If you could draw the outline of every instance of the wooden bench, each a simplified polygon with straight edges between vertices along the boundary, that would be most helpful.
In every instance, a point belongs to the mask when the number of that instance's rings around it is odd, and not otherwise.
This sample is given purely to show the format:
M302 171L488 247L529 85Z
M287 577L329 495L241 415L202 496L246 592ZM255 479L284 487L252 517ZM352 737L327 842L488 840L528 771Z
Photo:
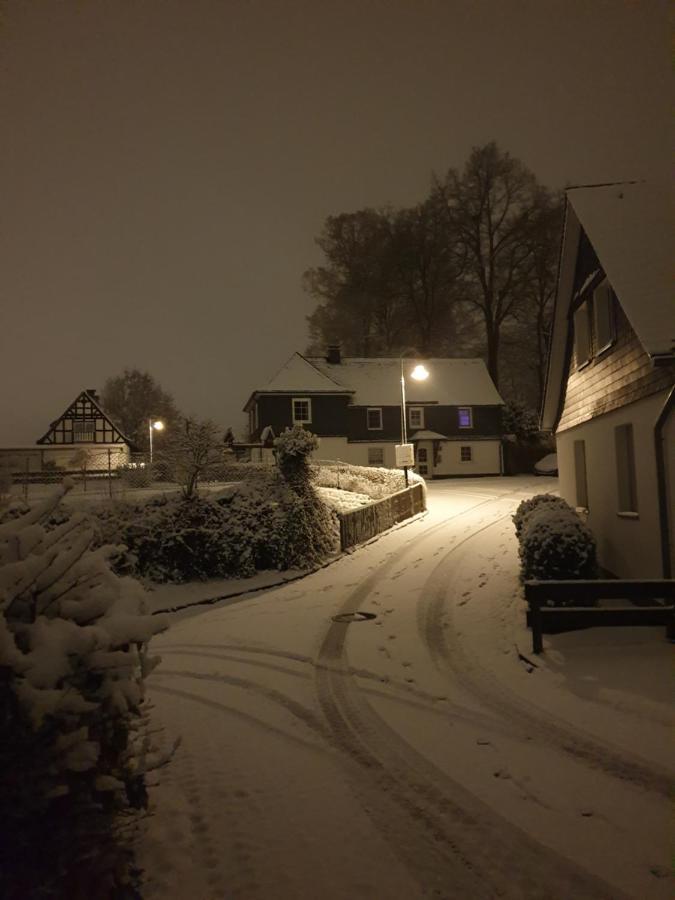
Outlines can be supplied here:
M675 641L675 580L569 580L525 581L525 596L529 606L528 623L532 630L533 653L543 653L542 633L555 624L561 631L593 626L626 626L665 625L667 639ZM640 605L627 606L609 605L600 606L588 605L567 605L582 598L588 604L603 600L623 600L638 601ZM566 601L566 605L556 605L556 601Z

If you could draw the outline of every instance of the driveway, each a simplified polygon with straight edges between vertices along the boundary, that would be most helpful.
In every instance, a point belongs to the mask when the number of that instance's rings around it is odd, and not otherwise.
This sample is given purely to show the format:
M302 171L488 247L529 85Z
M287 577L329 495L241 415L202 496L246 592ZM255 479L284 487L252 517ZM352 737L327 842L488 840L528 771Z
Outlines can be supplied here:
M164 659L150 680L150 694L165 742L182 734L182 744L152 793L153 815L148 819L141 849L146 898L407 898L608 898L666 898L673 894L667 867L668 787L672 772L668 751L669 712L666 699L626 679L627 665L653 683L668 670L661 637L648 629L623 641L621 662L594 646L590 659L601 659L606 681L581 691L590 670L578 668L578 644L551 642L544 657L531 659L518 582L517 555L510 517L521 498L557 487L549 478L491 478L430 482L428 515L398 528L306 579L229 606L204 608L177 622L152 645Z

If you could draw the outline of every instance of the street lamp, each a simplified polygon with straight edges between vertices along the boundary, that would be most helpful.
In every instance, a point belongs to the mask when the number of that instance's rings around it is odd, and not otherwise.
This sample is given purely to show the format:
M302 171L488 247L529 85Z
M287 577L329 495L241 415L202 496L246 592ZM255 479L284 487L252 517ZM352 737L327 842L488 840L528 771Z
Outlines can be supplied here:
M414 465L414 449L412 445L407 443L407 434L406 409L404 359L409 350L405 350L400 356L401 403L401 437L402 443L400 447L396 447L397 465L402 465L404 469L405 479L406 486L409 482L408 475L408 467ZM410 377L417 381L425 381L429 376L429 372L423 364L417 364L410 373Z
M153 431L162 431L165 427L163 422L160 420L154 420L151 416L148 421L149 433L149 459L150 465L152 465L153 459Z

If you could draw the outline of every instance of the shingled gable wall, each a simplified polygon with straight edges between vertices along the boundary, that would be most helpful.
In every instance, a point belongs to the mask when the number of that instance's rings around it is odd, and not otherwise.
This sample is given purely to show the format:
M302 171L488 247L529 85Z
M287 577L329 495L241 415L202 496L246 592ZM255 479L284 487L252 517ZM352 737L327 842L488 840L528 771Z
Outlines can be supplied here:
M578 370L573 351L570 364L562 413L557 428L558 433L633 402L668 389L675 379L675 366L671 364L656 366L644 349L625 315L617 298L613 297L616 338L611 346ZM587 281L585 286L574 302L570 317L578 306L592 297L593 291L605 276L584 234L581 234L575 281L575 292Z

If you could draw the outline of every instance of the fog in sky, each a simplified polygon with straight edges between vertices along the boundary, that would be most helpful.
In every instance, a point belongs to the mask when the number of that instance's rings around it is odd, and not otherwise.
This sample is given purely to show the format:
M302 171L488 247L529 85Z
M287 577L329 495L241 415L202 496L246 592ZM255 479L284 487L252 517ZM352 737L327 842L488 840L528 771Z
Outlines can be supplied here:
M492 140L523 160L547 186L647 177L667 160L672 144L666 130L671 102L667 5L659 0L387 0L316 0L84 2L21 0L0 5L0 374L0 444L33 443L82 388L96 387L128 365L148 369L186 411L244 430L241 408L252 389L265 383L292 352L307 345L306 317L315 304L302 292L301 273L321 260L314 241L326 216L370 206L411 204L423 198L432 173L463 164L472 146Z

